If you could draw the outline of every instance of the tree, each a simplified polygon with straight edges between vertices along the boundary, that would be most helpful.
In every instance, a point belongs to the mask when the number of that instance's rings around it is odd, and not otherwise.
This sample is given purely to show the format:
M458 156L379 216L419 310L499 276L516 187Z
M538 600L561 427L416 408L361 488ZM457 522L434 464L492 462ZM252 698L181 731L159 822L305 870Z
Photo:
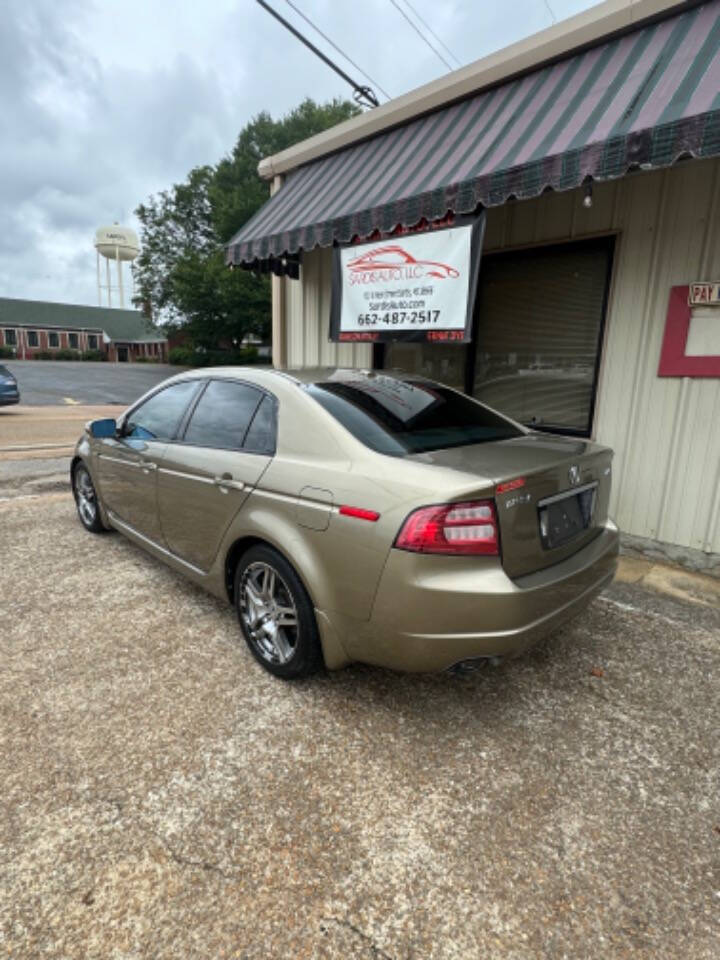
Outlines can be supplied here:
M155 319L171 330L182 330L197 345L210 349L227 342L240 341L250 332L267 338L270 325L270 286L268 276L255 276L243 270L229 270L224 266L223 246L268 199L268 185L256 174L259 159L280 151L358 113L357 105L337 99L321 105L307 99L283 118L275 121L266 111L259 114L242 129L232 152L215 166L202 166L191 170L185 181L151 197L135 211L141 224L141 253L135 264L136 304L143 305Z
M149 305L151 314L156 321L161 318L171 322L182 317L175 300L174 277L173 270L179 259L192 251L206 256L218 247L212 223L211 207L208 195L209 186L214 176L213 167L206 166L192 169L184 184L176 184L140 205L135 212L141 224L141 252L134 265L134 276L138 293L135 299L136 304Z

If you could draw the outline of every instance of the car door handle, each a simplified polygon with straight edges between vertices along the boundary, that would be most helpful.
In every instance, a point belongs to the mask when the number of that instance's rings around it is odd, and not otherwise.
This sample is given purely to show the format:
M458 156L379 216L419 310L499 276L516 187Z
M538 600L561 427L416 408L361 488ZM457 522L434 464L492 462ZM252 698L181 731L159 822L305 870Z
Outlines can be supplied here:
M146 461L141 464L142 469L144 473L149 474L152 472L157 470L157 463L150 461Z
M216 486L220 488L221 492L226 492L229 487L236 490L244 490L244 485L242 482L233 480L232 476L229 473L222 476L215 476L213 481Z

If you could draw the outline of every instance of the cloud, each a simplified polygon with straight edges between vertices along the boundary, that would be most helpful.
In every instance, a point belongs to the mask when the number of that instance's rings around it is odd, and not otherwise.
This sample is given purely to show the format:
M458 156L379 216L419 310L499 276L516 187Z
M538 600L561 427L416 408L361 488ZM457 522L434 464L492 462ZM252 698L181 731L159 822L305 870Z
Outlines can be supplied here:
M133 209L152 192L182 178L192 166L217 159L230 147L235 132L217 72L180 50L161 64L126 65L104 61L102 50L82 43L82 29L87 3L10 2L0 34L0 88L4 104L0 114L0 242L0 294L9 296L91 302L95 301L93 231L104 222L131 221Z
M217 0L205 5L192 0L123 0L5 0L0 38L0 296L96 303L94 230L113 220L136 226L131 212L148 196L184 178L193 165L217 162L231 148L242 125L263 109L280 116L309 95L319 100L350 95L346 85L251 0ZM394 96L445 72L441 63L385 0L368 0L362 5L334 0L298 0L298 5ZM513 0L516 15L508 18L505 7L414 0L414 5L464 63L549 24L546 7L531 0ZM558 18L590 4L581 0L553 0ZM310 33L282 0L272 0L277 9Z

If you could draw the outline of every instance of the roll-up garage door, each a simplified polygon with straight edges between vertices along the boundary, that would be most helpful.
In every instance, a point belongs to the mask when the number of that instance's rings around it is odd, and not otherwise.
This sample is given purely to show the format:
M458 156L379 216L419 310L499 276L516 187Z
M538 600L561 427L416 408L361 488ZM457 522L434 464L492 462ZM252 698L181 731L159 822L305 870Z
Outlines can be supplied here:
M523 423L545 429L588 435L591 429L608 286L612 260L613 238L603 240L485 256L482 264L477 304L476 335L472 393L479 399Z

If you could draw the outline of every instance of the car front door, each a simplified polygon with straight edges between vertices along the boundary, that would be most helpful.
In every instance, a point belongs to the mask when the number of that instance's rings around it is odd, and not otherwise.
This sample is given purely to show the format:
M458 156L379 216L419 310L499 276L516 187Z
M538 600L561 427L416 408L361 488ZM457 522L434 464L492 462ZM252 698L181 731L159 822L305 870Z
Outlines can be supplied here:
M101 439L97 454L96 466L101 495L106 506L117 518L137 532L157 543L163 544L157 506L157 467L169 441L174 437L190 402L200 388L199 380L189 380L173 384L160 390L128 413L116 437Z
M168 445L158 471L158 502L161 526L166 544L174 554L200 570L207 571L215 559L222 537L272 459L275 443L276 400L251 384L224 378L209 380L190 417L182 436Z

